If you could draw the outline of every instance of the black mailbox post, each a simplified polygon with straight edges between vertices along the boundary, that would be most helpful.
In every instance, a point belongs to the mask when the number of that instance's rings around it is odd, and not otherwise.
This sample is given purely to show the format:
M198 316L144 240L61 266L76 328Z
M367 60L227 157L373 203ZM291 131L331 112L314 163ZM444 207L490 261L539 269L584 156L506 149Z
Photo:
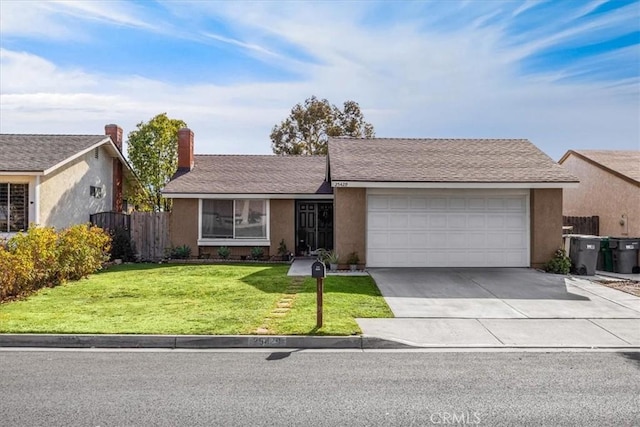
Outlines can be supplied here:
M323 282L326 275L326 267L324 263L317 261L312 264L312 277L317 279L317 328L321 328L323 324Z

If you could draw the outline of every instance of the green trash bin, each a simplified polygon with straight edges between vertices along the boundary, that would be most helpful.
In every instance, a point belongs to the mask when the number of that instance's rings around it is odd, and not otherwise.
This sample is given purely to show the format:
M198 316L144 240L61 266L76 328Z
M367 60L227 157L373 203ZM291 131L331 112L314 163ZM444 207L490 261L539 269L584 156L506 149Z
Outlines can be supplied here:
M609 237L602 237L601 240L600 250L598 256L597 266L597 270L609 272L613 272L613 257L612 250L609 244Z

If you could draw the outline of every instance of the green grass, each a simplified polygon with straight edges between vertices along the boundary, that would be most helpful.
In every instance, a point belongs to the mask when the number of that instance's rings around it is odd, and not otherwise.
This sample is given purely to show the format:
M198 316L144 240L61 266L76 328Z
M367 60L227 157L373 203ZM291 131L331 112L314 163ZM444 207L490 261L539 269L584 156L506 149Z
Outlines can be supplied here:
M325 279L323 299L323 328L316 330L316 279L306 278L302 290L295 298L292 311L282 318L275 318L269 322L269 326L281 334L346 335L362 333L354 318L368 318L393 317L393 314L382 297L374 281L368 276L330 276Z
M172 265L132 264L112 267L87 279L41 290L27 299L0 304L0 333L91 333L154 334L253 334L277 305L293 279L286 276L288 265ZM270 334L326 334L347 335L360 332L353 317L393 317L370 277L328 277L325 283L325 327L316 331L315 280L307 279L294 301L291 311L281 318L273 319L268 323Z

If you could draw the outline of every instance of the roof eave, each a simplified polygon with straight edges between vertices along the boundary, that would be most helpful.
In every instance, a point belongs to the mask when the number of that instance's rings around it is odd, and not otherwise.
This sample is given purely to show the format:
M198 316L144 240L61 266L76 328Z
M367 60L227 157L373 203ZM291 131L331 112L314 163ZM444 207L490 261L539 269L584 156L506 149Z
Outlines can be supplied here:
M600 163L580 153L573 150L569 150L557 163L561 164L573 154L578 158L609 173L633 185L640 187L640 182L628 176L623 174Z
M313 199L333 199L333 194L319 193L207 193L185 192L164 192L163 190L162 194L165 198L176 199L304 199L308 200Z
M333 180L331 183L332 187L337 188L347 187L354 188L387 188L391 189L396 188L416 188L435 189L439 188L444 189L530 189L577 188L580 182L576 181L559 181L547 182L543 181L533 182L454 182L450 181L446 182L423 182L413 181L409 182L403 181L363 181Z
M44 171L0 171L0 176L40 176L44 175Z

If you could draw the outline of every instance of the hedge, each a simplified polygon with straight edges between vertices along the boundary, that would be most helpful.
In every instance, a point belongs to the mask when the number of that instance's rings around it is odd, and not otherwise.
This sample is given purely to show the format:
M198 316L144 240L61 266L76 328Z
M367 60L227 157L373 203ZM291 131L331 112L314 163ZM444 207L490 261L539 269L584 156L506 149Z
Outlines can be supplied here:
M25 233L19 233L0 246L0 301L8 298L31 293L41 288L55 286L67 280L76 280L95 272L101 268L104 262L108 260L111 240L108 234L100 228L82 223L57 232L52 227L32 227Z

